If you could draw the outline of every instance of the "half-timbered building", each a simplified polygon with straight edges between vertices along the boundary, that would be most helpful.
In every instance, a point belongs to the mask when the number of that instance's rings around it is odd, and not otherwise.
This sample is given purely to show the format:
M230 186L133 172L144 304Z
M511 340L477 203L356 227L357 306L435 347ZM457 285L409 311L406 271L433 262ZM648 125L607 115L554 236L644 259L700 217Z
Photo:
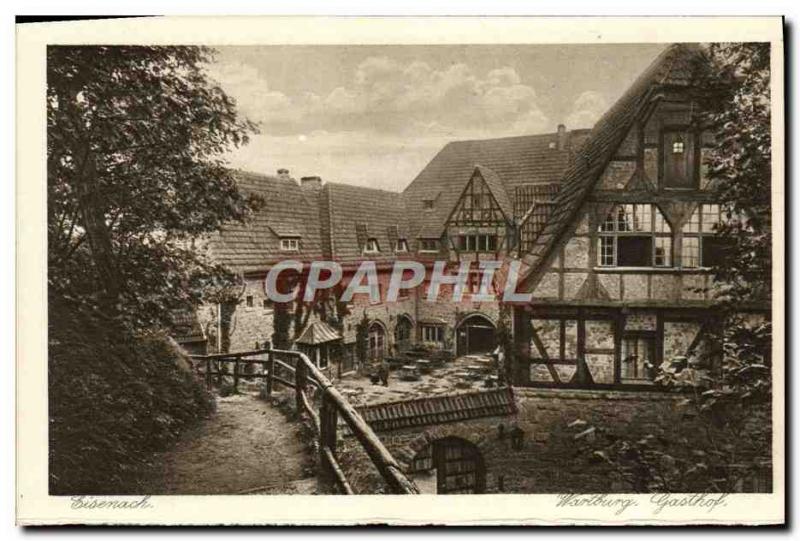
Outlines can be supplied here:
M664 361L691 354L704 346L704 335L714 322L713 295L716 286L708 269L718 258L720 241L712 233L722 216L702 160L714 138L704 125L692 80L694 64L702 61L702 48L690 45L676 45L667 49L598 122L565 174L560 188L550 205L543 208L543 225L531 245L520 250L527 269L523 287L534 294L530 305L515 307L513 381L520 385L585 387L652 386L653 369ZM768 306L752 306L754 317L764 313Z
M394 302L385 302L392 262L411 258L431 267L435 261L446 261L454 274L463 263L471 264L466 294L480 291L483 262L520 259L524 265L520 290L534 294L530 304L513 307L514 349L508 352L507 375L516 385L585 387L651 386L653 367L666 359L688 355L702 347L705 330L712 324L714 284L709 271L721 249L713 231L722 214L702 161L714 139L704 124L692 78L694 65L704 58L700 46L674 45L665 50L590 130L559 127L554 133L448 143L401 193L320 181L319 177L305 177L298 183L282 169L276 177L241 173L242 187L263 197L266 205L249 224L227 226L209 243L212 255L246 278L239 300L226 306L212 307L203 320L213 349L247 349L272 338L274 308L264 293L263 278L273 264L285 259L338 261L350 274L362 260L375 261L380 273L381 301L357 296L340 319L328 323L326 337L326 358L340 356L345 369L355 368L356 327L367 319L367 357L374 360L416 344L460 355L495 350L500 302L493 300L452 299L452 288L444 286L435 300L427 299L428 282ZM315 336L310 326L321 316L317 312L293 320L294 336ZM767 307L753 306L754 315Z

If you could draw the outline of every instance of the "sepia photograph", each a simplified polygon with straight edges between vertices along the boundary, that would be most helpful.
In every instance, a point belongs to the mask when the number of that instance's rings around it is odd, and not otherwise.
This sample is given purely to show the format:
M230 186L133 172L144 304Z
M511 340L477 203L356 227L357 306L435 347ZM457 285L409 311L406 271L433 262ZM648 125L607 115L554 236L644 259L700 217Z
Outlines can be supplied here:
M318 497L370 506L375 517L393 517L393 508L426 496L429 507L455 494L490 516L493 508L473 495L516 496L576 523L587 509L622 522L628 516L712 518L783 495L783 337L775 337L776 295L782 298L783 236L772 238L783 222L782 131L782 45L779 18L774 39L731 38L618 41L368 43L150 43L95 40L43 43L45 86L37 101L45 139L42 186L43 337L41 365L45 421L36 420L47 455L37 482L44 499L71 510L134 521L168 496L246 497L243 501L294 507ZM219 523L222 517L207 513L200 522ZM250 516L240 523L279 523Z

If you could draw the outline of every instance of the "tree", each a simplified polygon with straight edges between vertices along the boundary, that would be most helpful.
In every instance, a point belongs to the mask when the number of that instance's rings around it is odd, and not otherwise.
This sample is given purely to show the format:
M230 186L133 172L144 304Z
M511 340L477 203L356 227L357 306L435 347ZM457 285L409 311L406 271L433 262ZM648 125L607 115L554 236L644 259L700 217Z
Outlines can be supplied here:
M726 219L717 230L717 235L726 240L724 244L727 248L723 261L713 269L716 280L726 286L718 294L718 302L736 310L744 303L770 300L772 271L771 170L770 43L737 43L733 44L712 44L709 50L710 62L705 63L706 69L703 73L704 86L712 91L703 92L700 100L705 112L703 120L716 135L716 143L707 159L708 175L716 190L716 195L724 209Z
M292 318L289 310L290 306L286 303L275 303L274 310L272 344L274 348L285 350L289 349L292 343L289 333L290 333Z
M369 324L369 320L366 314L366 311L364 311L361 319L356 326L356 357L360 366L364 366L368 360Z
M211 50L200 47L158 47L52 46L47 49L48 273L50 296L62 296L127 322L134 328L169 325L172 311L197 305L206 286L224 284L231 275L199 254L200 239L229 220L244 220L259 201L241 193L221 156L226 150L246 143L256 126L237 115L233 100L207 78L202 66L213 58Z
M203 63L211 59L211 50L195 47L138 47L54 46L47 49L48 269L48 352L50 488L52 494L139 493L153 490L141 484L150 451L162 449L213 408L213 400L190 370L188 357L162 332L178 309L193 309L205 292L208 302L228 302L237 290L235 277L200 254L201 240L229 220L244 220L259 202L239 192L231 172L220 158L227 149L246 143L255 126L237 116L234 102L204 76Z
M708 175L723 210L723 221L714 231L724 247L720 263L713 268L715 305L714 324L708 327L706 346L691 352L687 358L669 359L658 368L657 385L684 393L680 406L697 430L668 441L650 434L636 440L610 430L598 429L599 442L589 447L592 459L611 467L639 491L699 491L728 492L738 490L743 480L757 472L771 472L771 401L772 397L771 360L772 337L770 320L747 313L754 306L767 306L771 298L772 255L771 182L770 45L766 43L712 44L696 67L696 98L704 112L701 122L715 134L715 144L707 158Z

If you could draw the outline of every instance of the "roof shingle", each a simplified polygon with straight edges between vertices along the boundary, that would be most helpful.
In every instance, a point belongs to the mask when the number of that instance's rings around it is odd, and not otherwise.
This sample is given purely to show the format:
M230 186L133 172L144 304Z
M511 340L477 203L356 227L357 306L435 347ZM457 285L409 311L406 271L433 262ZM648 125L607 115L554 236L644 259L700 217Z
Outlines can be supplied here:
M236 272L260 271L282 259L291 258L308 261L323 258L323 248L320 234L319 197L317 192L302 189L294 180L245 172L235 172L237 182L243 191L261 196L265 205L245 223L229 223L209 239L209 252L213 258L224 263ZM280 250L280 237L299 237L299 252L286 252Z
M394 261L397 257L394 244L397 239L406 237L407 219L400 193L337 183L326 183L322 191L323 206L329 214L323 222L323 235L330 246L329 253L332 258L341 263L353 263L368 259L379 263ZM363 254L364 241L359 239L359 228L364 229L363 233L366 239L376 239L380 251L376 253ZM391 238L396 234L397 238Z

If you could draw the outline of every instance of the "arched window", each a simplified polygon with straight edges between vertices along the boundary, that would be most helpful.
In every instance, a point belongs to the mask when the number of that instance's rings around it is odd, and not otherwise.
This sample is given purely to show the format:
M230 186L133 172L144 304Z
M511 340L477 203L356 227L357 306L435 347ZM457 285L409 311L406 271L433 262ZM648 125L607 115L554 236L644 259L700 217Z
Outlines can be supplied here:
M652 204L622 204L614 207L598 229L598 265L604 267L669 267L672 263L672 233L671 228L658 207Z
M373 322L368 329L368 354L370 360L379 360L383 358L385 353L385 332L383 326L377 322Z
M683 225L682 230L683 235L681 253L681 266L685 268L711 267L719 263L722 249L723 241L715 236L716 226L721 222L721 208L719 204L702 204L696 208L688 221Z
M404 315L399 315L397 321L395 328L395 345L399 351L407 349L411 346L412 342L413 324L409 317Z

